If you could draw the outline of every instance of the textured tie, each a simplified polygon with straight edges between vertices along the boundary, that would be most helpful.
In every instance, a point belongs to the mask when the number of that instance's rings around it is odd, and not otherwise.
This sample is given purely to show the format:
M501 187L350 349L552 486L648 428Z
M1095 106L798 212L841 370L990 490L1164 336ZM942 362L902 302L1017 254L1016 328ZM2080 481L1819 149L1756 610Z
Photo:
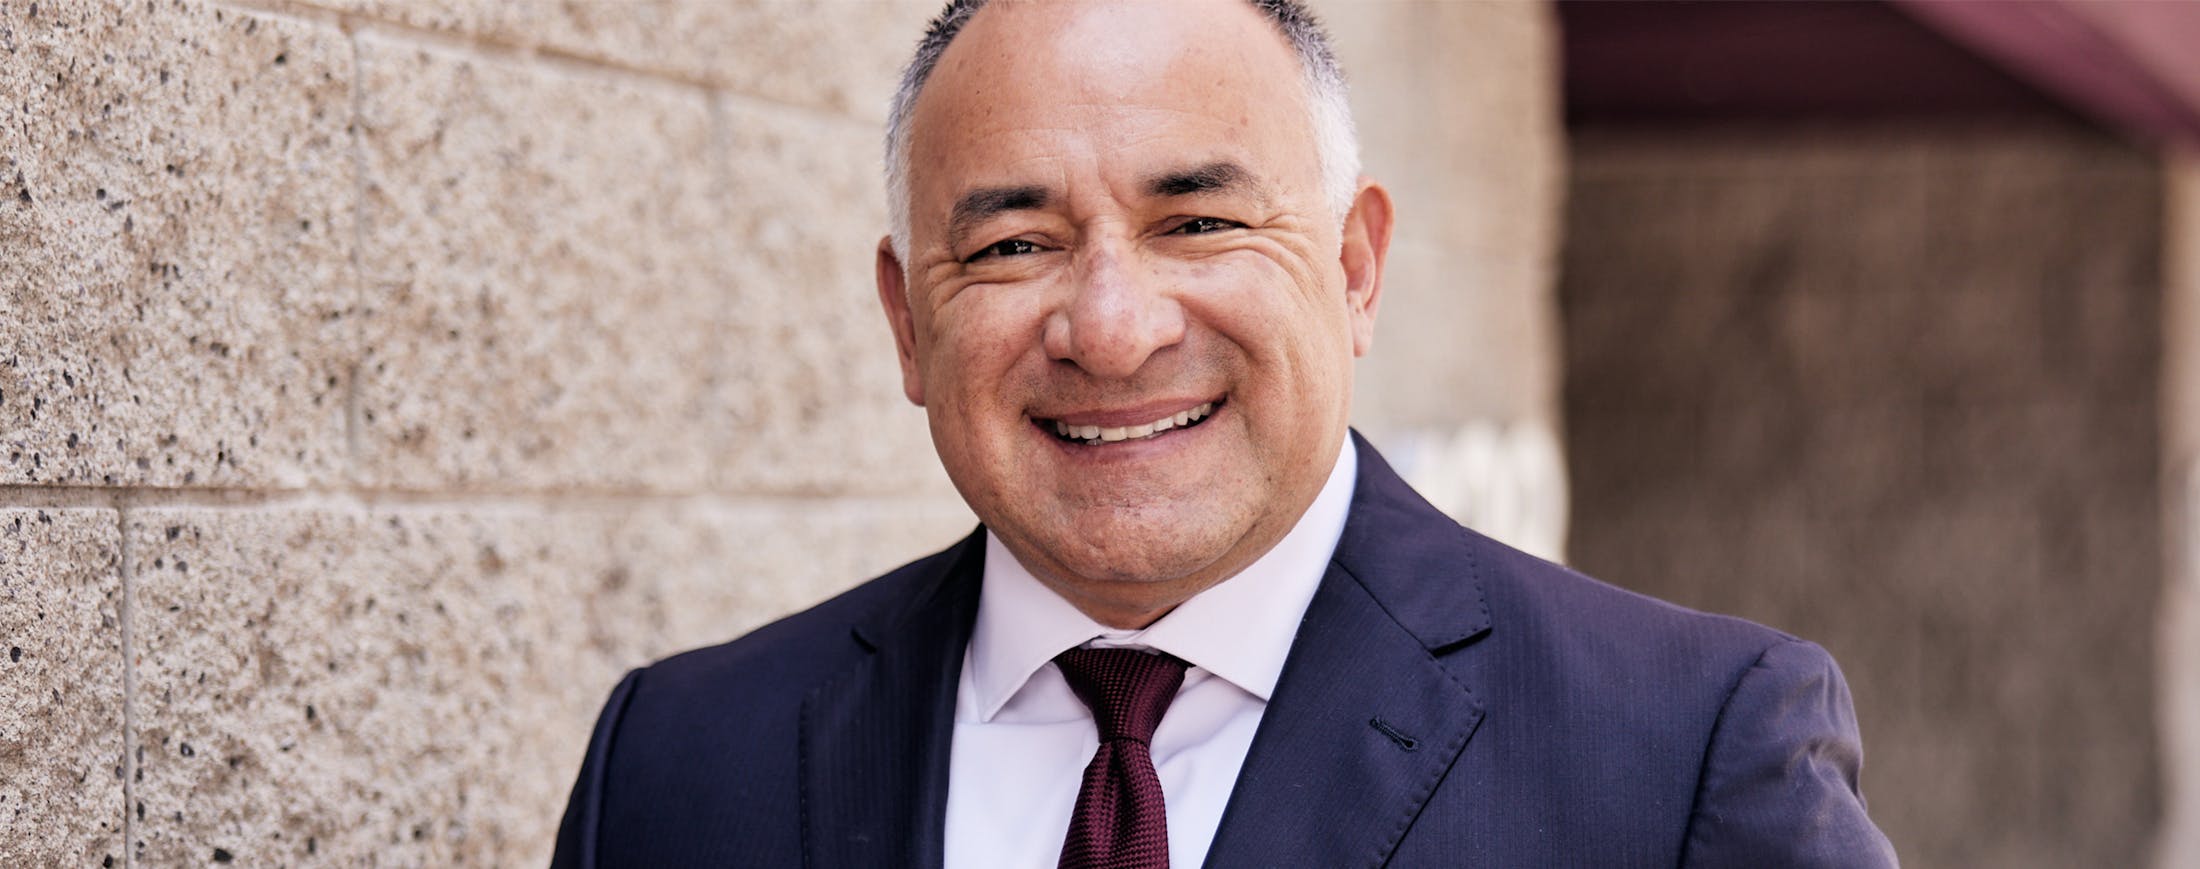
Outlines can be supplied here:
M1084 774L1059 863L1060 869L1169 869L1167 825L1162 790L1150 751L1151 737L1182 682L1187 664L1179 658L1132 649L1071 649L1054 658L1070 685L1094 714L1101 744Z

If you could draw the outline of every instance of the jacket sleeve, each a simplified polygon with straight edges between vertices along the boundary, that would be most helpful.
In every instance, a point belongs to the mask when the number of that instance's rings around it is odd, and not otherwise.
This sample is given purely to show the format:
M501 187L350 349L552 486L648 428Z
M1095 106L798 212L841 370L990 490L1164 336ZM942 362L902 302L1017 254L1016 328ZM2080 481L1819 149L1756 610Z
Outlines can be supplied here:
M1890 867L1899 865L1890 843L1870 819L1857 783L1863 752L1848 687L1832 657L1816 644L1789 639L1769 647L1733 687L1712 733L1684 847L1683 865L1691 867Z
M551 862L552 869L596 869L600 866L597 848L604 796L604 783L619 725L629 700L642 671L638 669L629 672L612 691L599 716L560 825Z

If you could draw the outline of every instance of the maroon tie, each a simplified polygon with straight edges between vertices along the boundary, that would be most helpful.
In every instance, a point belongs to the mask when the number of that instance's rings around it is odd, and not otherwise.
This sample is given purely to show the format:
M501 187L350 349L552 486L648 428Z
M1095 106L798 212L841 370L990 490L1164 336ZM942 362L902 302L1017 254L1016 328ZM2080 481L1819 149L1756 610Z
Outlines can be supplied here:
M1085 771L1059 863L1060 869L1169 869L1168 834L1162 790L1150 751L1150 739L1183 680L1186 663L1174 657L1135 649L1070 649L1054 658L1072 688L1094 714L1101 744Z

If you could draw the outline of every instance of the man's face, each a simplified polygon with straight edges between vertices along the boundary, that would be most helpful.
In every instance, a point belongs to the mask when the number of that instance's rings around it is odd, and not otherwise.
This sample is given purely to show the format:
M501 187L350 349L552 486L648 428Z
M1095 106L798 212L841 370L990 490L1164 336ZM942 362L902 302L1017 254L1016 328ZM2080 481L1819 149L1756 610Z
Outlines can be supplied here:
M1379 188L1363 189L1344 228L1326 202L1299 64L1275 28L1242 0L1117 2L996 2L979 12L943 56L910 117L911 239L906 264L881 245L880 291L898 338L909 398L926 407L936 447L955 485L981 519L1038 578L1102 621L1141 621L1244 568L1287 533L1320 489L1341 447L1349 404L1351 361L1369 342L1389 205Z

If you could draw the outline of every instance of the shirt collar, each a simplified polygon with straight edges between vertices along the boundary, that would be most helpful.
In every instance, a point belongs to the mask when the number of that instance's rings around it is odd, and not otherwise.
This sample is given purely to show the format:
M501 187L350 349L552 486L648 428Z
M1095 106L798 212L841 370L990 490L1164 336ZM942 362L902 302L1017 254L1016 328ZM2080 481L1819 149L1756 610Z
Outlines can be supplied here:
M1345 523L1357 470L1357 455L1348 437L1320 493L1286 536L1245 570L1191 598L1143 630L1117 630L1100 625L1037 580L988 529L979 611L966 657L964 680L981 722L991 720L1037 671L1063 650L1086 644L1146 647L1172 654L1233 684L1266 702L1273 692L1299 624L1327 568Z

